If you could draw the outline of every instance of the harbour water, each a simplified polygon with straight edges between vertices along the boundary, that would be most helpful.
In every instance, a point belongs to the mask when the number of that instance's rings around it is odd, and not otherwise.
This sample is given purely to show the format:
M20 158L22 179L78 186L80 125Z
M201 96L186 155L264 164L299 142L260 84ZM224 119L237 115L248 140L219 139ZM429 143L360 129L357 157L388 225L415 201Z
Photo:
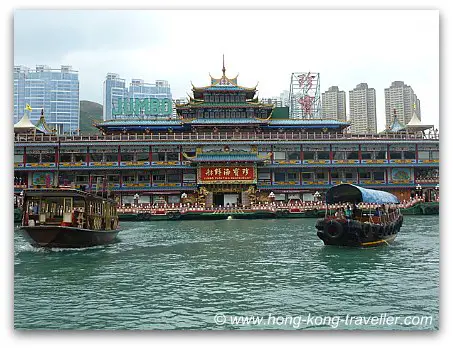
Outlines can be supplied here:
M406 216L401 230L393 244L375 248L362 249L325 246L317 237L313 219L123 222L118 244L79 250L57 249L47 250L30 247L16 228L14 239L14 324L16 329L168 329L221 330L235 329L256 330L267 329L290 330L299 329L438 330L439 292L439 216ZM394 322L381 318L401 318Z

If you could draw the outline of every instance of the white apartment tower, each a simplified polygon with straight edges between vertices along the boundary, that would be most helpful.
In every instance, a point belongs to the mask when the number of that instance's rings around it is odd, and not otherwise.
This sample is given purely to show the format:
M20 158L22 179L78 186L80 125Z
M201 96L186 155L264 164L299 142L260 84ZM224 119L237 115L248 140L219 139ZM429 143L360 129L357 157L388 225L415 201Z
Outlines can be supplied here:
M332 119L344 122L346 122L346 95L344 91L340 91L337 86L331 86L326 92L322 93L322 119Z
M376 106L376 93L374 88L368 88L367 83L360 83L351 91L349 91L349 101L350 115L351 131L352 133L371 134L377 133Z
M412 118L415 105L415 112L421 120L420 100L418 99L411 86L406 85L403 81L394 81L389 88L385 88L385 99L386 121L386 127L390 126L394 121L395 113L401 125L406 125Z

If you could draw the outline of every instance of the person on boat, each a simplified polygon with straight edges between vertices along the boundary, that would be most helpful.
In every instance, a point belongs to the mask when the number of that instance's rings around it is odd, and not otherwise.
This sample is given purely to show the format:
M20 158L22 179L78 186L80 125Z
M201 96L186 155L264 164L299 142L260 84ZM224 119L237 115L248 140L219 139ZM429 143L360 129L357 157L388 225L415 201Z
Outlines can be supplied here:
M352 213L351 209L349 205L348 204L345 211L345 215L346 219L351 219L352 217Z
M379 207L377 207L375 211L374 216L380 217L382 215L381 211Z
M359 214L359 210L356 204L354 202L352 210L352 219L356 219L357 218Z

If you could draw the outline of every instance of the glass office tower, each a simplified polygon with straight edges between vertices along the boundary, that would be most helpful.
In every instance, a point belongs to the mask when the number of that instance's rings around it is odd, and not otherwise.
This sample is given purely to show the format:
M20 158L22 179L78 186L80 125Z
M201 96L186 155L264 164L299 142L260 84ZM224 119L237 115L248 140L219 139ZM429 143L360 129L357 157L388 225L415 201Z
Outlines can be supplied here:
M14 66L13 78L14 80L13 95L14 115L14 123L18 122L23 116L26 104L29 104L33 109L30 115L30 119L35 125L40 118L42 108L47 124L52 128L57 129L59 134L77 132L79 128L80 111L79 88L78 72L72 69L72 67L64 65L59 69L53 69L44 65L37 65L34 70L24 66Z
M172 98L170 86L167 80L156 80L154 84L144 82L142 79L132 79L128 89L126 85L125 79L121 79L118 74L112 73L108 73L104 82L104 96L103 117L104 121L112 119L126 118L130 118L130 115L113 115L112 110L117 108L118 99L128 98L131 99L137 99L152 98L161 99Z

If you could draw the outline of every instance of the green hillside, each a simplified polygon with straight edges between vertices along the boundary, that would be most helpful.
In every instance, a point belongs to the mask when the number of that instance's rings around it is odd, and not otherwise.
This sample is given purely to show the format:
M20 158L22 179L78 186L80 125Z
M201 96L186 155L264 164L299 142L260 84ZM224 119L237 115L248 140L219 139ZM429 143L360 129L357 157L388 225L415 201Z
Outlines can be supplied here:
M103 107L101 104L94 102L82 100L80 103L80 130L82 134L91 133L99 133L99 131L96 127L92 126L94 120L100 121L103 117Z

